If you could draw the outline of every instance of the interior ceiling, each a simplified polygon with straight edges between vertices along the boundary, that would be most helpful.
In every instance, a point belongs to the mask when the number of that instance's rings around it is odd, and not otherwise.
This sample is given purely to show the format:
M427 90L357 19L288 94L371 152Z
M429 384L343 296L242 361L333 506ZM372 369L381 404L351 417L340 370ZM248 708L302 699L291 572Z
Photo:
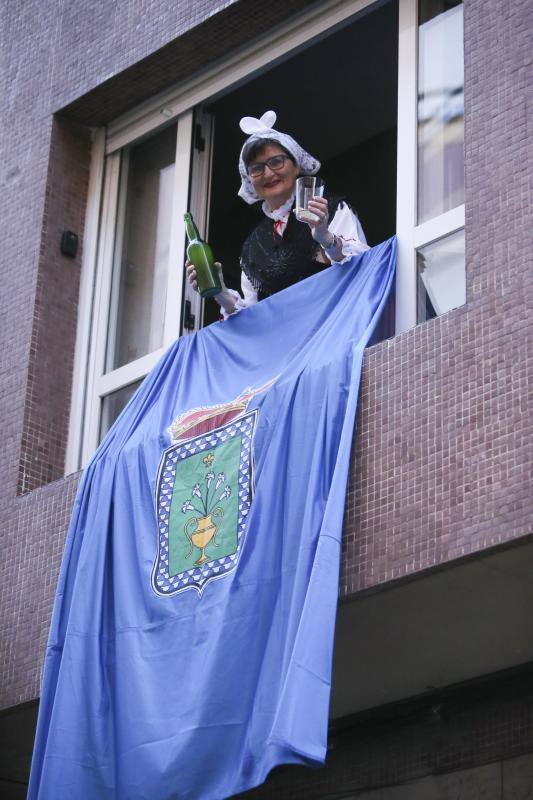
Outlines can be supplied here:
M335 719L507 669L533 661L533 625L531 621L531 608L533 604L533 542L533 541L480 557L377 593L364 595L341 606L338 613L335 646L331 716Z
M207 107L215 114L217 137L226 135L228 139L228 157L236 159L243 140L241 135L235 136L240 118L245 115L258 117L268 109L273 108L278 114L277 128L291 133L311 152L326 160L347 150L364 140L396 125L397 61L397 3L392 1L381 5L371 6L353 22L237 88L231 87L226 94ZM330 134L333 125L336 135Z

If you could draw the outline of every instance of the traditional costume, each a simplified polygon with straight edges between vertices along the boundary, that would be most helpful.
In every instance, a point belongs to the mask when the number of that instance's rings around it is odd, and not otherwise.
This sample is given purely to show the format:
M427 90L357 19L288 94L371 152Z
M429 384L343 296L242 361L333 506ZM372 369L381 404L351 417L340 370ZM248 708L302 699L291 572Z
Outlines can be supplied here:
M241 286L243 298L234 290L226 289L235 300L235 312L245 308L289 286L326 268L333 262L321 246L313 239L308 225L298 221L292 212L295 198L294 193L282 206L272 211L266 201L261 206L265 216L245 240L241 253ZM320 167L320 162L299 145L291 135L275 130L276 115L274 111L267 111L261 118L243 117L240 121L241 130L249 135L242 148L239 159L239 169L241 184L238 194L248 204L259 202L260 198L256 193L245 162L246 153L251 146L265 139L276 141L293 157L301 175L315 175ZM342 263L369 249L358 218L343 198L330 196L326 194L330 219L329 230L342 242L342 257L338 263ZM222 309L223 317L228 315Z

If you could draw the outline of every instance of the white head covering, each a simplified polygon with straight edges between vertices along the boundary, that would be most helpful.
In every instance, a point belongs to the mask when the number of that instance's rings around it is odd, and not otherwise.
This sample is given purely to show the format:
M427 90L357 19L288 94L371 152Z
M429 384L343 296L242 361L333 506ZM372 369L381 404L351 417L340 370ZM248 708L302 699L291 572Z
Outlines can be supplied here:
M291 136L273 129L277 116L275 112L271 110L266 112L258 119L251 117L243 117L239 123L241 130L249 135L242 148L239 159L239 171L241 178L241 185L238 195L250 205L260 200L254 189L253 184L247 172L243 156L250 145L263 139L271 139L277 142L293 156L301 174L308 175L313 175L317 173L320 167L320 162L303 149Z

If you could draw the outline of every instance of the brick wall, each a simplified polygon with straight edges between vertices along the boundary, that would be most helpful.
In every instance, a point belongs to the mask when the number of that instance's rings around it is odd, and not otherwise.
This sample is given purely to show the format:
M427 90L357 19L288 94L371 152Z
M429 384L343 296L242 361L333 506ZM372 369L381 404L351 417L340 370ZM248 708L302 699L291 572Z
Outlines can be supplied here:
M63 476L68 433L66 421L69 417L83 237L90 163L90 137L88 129L55 117L52 132L35 296L19 467L18 494L25 493ZM60 247L62 232L68 230L77 233L80 245L74 258L61 254Z
M346 514L341 591L347 594L405 576L531 533L531 418L530 414L532 349L531 193L532 151L528 143L527 97L531 84L531 48L527 38L533 24L531 3L504 3L466 0L464 7L465 67L465 134L467 305L425 323L367 352Z
M527 40L529 3L523 0L511 4L465 0L467 305L367 351L346 513L341 593L346 595L427 569L530 533L527 472L530 437L526 410L531 353L527 351L531 289L530 253L531 155L526 142L526 93L531 57ZM235 47L249 39L250 18L256 32L304 6L303 2L231 3L199 2L170 7L163 2L112 5L98 3L66 8L64 4L10 4L3 29L7 68L2 77L6 103L0 208L4 227L2 255L2 361L0 399L5 443L0 452L0 503L4 525L0 606L2 610L2 707L10 706L35 697L63 539L77 480L74 475L16 498L19 475L32 475L32 487L57 475L65 436L53 417L51 375L63 353L55 385L67 408L75 326L76 265L59 258L57 236L62 228L82 224L87 162L88 130L69 126L51 113L63 109L81 124L96 124L164 86L171 65L192 71L208 51L214 59L222 52L219 22ZM29 433L51 437L29 472L20 470L36 455ZM64 186L79 188L73 201L64 196ZM146 82L133 80L143 59ZM200 34L205 48L191 45ZM124 84L134 85L124 100ZM262 13L250 17L251 6ZM56 330L58 314L64 327Z

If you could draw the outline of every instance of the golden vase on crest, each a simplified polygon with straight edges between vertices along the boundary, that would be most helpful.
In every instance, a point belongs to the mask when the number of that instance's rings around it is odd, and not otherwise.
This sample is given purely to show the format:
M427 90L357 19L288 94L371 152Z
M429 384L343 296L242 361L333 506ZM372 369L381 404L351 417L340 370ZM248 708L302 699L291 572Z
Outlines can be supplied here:
M184 531L190 545L190 549L186 557L190 555L195 545L201 552L199 557L193 564L200 565L209 560L205 553L205 549L211 541L216 548L220 545L216 542L217 523L212 519L215 517L222 517L224 513L222 508L217 507L206 516L190 518L184 526Z

